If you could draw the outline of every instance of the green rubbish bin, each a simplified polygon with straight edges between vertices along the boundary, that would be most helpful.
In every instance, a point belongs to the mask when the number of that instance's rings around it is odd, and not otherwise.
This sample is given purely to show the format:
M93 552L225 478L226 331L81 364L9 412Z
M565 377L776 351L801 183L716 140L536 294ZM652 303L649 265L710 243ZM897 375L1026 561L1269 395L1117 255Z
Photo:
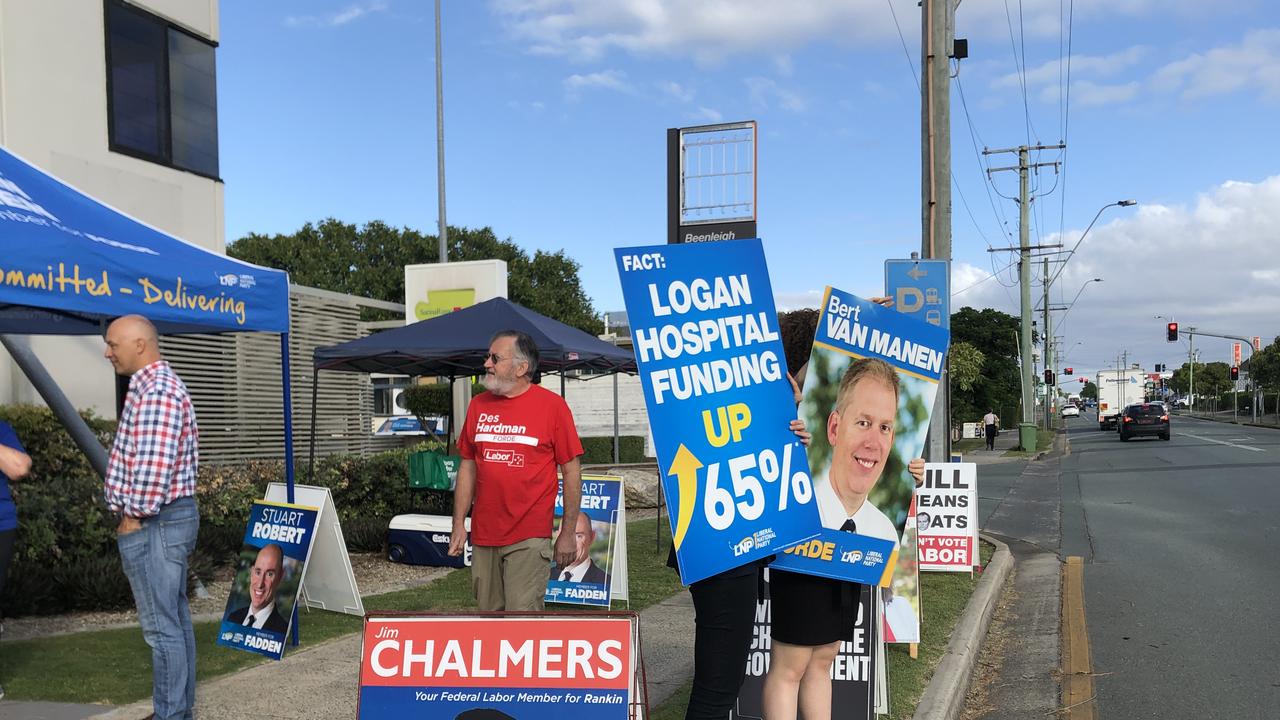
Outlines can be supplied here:
M1038 435L1038 429L1036 424L1032 423L1019 423L1019 444L1023 451L1028 452L1034 452L1037 447Z

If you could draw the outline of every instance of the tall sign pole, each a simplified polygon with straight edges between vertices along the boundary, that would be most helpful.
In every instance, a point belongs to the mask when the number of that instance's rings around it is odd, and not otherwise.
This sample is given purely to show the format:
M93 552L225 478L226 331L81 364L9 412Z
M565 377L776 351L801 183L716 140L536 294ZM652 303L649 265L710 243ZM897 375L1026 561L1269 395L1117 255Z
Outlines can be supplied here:
M927 260L951 260L950 78L949 58L952 54L954 0L922 0L922 81L921 85L922 215L922 235L921 258ZM950 450L950 394L949 375L944 368L930 421L925 458L932 462L948 462Z

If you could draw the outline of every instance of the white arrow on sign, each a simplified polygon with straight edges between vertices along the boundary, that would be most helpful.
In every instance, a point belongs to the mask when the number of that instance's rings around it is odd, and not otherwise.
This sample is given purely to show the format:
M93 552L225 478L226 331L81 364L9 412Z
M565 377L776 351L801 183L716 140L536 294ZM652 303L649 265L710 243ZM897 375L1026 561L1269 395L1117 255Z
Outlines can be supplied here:
M915 264L907 273L914 281L929 274L927 270L921 268L919 264Z

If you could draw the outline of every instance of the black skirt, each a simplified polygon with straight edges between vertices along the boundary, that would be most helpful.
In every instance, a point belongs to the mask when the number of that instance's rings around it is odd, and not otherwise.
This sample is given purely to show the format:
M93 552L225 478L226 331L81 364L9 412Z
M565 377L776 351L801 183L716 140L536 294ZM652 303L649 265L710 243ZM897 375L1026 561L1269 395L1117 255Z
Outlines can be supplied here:
M793 645L815 647L841 640L852 640L858 612L857 602L860 589L859 584L770 568L771 626L771 639Z

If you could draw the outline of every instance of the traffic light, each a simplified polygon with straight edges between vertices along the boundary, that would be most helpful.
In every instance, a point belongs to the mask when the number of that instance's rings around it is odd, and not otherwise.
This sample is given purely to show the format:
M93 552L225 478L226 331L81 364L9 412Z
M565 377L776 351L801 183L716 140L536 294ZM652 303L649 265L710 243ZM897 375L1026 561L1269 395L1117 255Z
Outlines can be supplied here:
M1164 368L1163 364L1157 363L1154 367L1154 372L1158 373L1162 372Z
M1073 368L1071 367L1066 367L1064 370L1064 375L1068 376L1073 375Z
M1044 381L1046 385L1055 385L1054 375L1053 371L1047 368L1044 372Z
M1087 382L1086 378L1080 378L1079 381L1081 383L1085 383Z
M1178 323L1174 322L1169 322L1167 325L1167 342L1176 342L1178 338Z
M1232 366L1230 371L1231 375L1231 380L1236 382L1239 378L1239 366Z

